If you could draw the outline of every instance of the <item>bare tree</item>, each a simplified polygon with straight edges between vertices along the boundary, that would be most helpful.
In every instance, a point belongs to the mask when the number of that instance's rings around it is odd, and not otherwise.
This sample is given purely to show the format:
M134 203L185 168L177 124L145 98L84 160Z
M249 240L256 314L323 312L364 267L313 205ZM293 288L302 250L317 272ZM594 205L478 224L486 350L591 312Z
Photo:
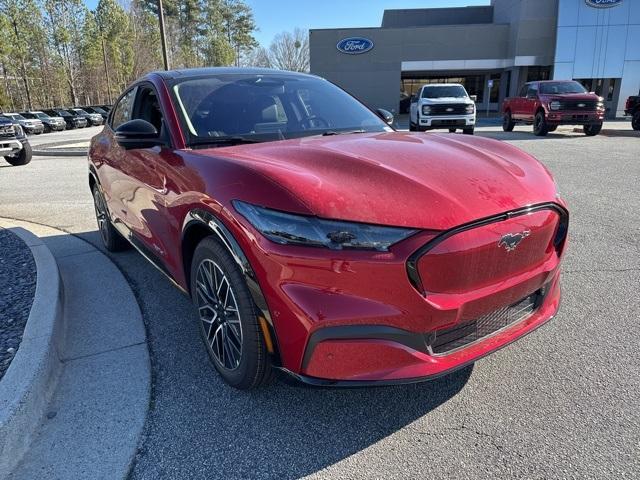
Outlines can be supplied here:
M271 67L284 70L303 72L309 72L309 42L308 31L297 28L292 32L283 32L276 35L270 45L268 52L269 63Z

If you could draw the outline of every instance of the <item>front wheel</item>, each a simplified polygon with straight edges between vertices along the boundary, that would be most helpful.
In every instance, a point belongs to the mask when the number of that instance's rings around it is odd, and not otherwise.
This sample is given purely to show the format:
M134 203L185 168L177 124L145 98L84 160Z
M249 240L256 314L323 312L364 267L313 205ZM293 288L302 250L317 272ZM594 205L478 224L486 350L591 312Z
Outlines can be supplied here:
M586 136L594 136L599 134L602 128L603 124L600 123L598 124L583 125L583 129Z
M541 111L536 114L534 122L533 131L534 135L539 136L546 136L548 132L548 128L544 112Z
M23 142L23 148L16 155L10 156L5 157L5 159L10 165L15 166L22 166L28 164L32 159L32 150L30 144L27 142Z
M449 133L455 133L456 131L456 129L454 128L449 128Z
M638 131L640 131L640 109L633 114L632 121L632 126L633 130Z
M472 135L474 135L474 128L464 128L463 130L463 134Z
M209 356L215 368L225 381L232 387L244 390L252 389L271 382L273 378L273 371L256 312L256 308L242 273L230 254L212 237L207 237L196 247L191 267L191 296L198 313L200 332Z
M503 116L503 123L502 127L504 132L512 132L515 126L515 122L514 122L510 111L507 111Z

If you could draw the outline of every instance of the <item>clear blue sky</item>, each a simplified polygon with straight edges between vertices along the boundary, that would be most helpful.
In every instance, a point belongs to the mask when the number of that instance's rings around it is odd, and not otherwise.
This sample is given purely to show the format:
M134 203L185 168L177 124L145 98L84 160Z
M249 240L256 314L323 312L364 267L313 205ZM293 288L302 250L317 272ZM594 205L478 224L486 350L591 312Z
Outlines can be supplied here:
M396 8L422 8L449 7L473 5L489 5L491 0L245 0L252 7L259 30L256 35L257 40L264 45L268 45L275 34L298 27L303 29L316 28L361 27L380 26L384 9ZM94 8L98 0L84 0L89 8Z

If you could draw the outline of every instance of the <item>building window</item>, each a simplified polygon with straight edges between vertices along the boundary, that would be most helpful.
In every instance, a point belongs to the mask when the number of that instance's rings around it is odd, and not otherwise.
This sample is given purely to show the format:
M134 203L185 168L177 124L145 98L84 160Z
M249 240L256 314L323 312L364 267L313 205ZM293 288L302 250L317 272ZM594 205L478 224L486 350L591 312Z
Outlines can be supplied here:
M551 66L529 66L527 73L527 82L535 81L548 80L551 78Z
M499 101L500 84L501 78L501 74L490 74L490 80L494 81L490 90L490 103L498 103Z

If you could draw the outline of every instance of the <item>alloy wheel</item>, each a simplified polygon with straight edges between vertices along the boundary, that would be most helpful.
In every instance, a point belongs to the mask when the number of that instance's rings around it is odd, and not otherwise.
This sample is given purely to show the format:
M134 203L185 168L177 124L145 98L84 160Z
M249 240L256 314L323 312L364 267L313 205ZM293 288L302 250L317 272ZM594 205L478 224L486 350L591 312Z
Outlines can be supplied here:
M104 242L106 243L108 238L108 219L104 202L102 196L96 188L94 195L94 204L96 217L100 233Z
M236 296L227 276L216 262L205 258L198 267L196 281L196 296L198 312L202 329L209 349L219 364L226 369L233 370L239 367L242 356L242 326Z

